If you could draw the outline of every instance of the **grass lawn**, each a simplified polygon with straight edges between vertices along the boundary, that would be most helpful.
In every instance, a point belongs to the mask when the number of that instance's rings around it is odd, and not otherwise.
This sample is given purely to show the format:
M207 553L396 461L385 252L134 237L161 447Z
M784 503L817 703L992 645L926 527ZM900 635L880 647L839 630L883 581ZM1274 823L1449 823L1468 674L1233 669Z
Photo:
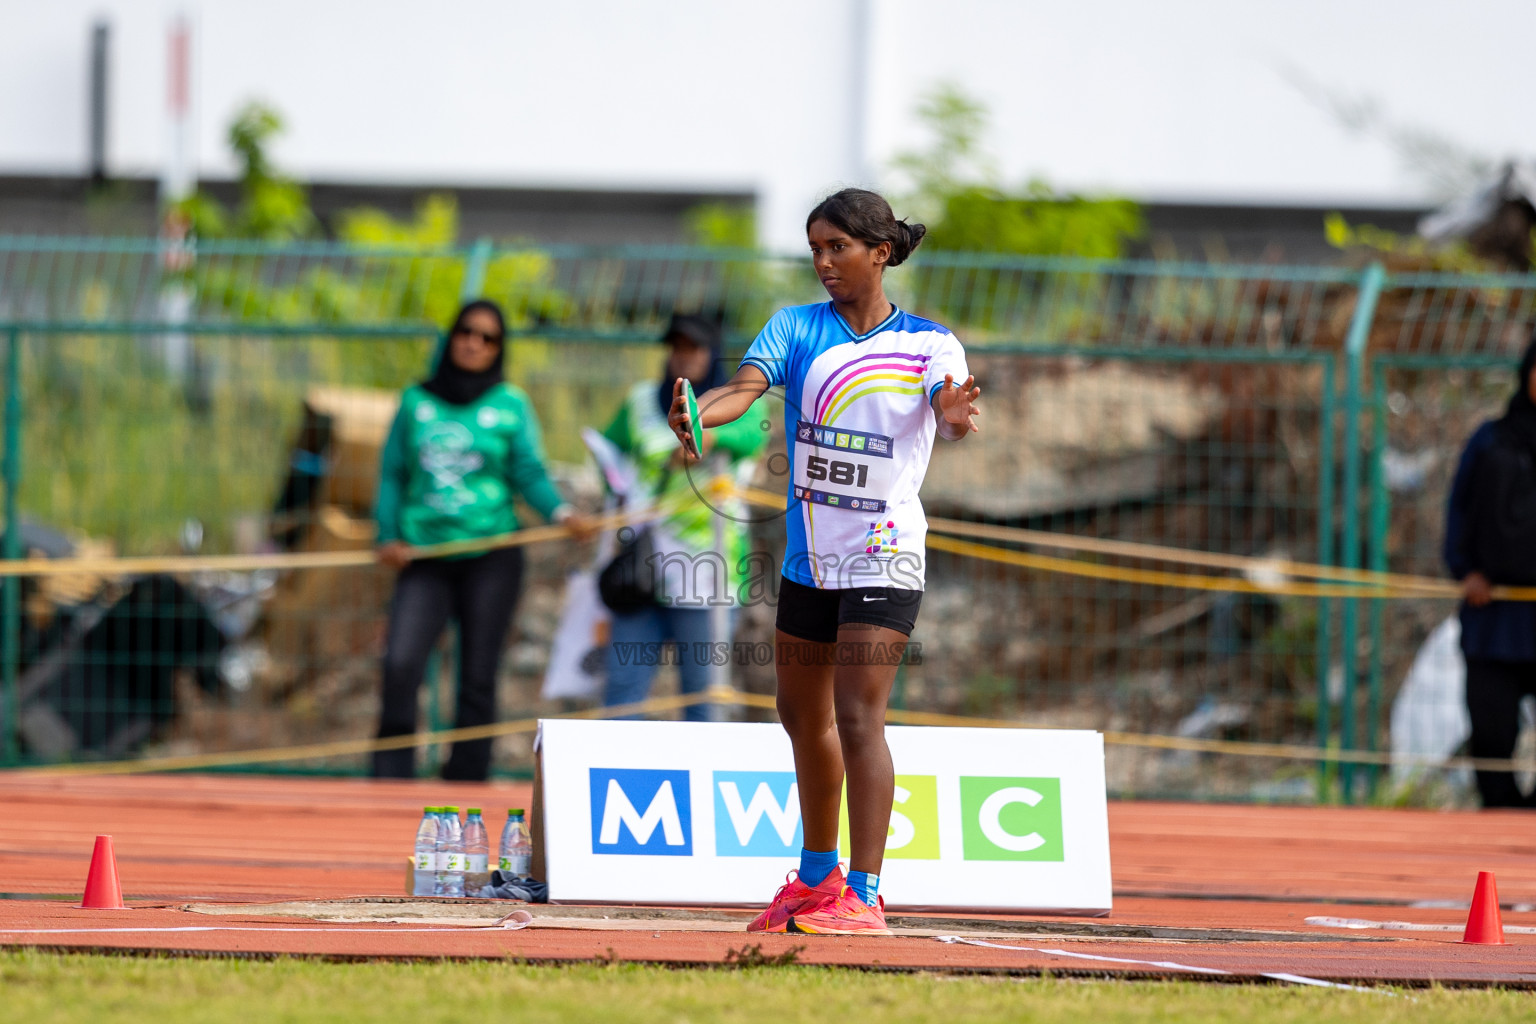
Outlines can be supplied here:
M152 959L0 951L0 1002L5 1020L21 1022L197 1022L398 1020L419 1024L474 1021L557 1022L599 1021L686 1022L769 1020L876 1021L882 1024L925 1021L1156 1022L1242 1021L1246 1023L1351 1021L1500 1022L1536 1020L1536 994L1526 992L1422 990L1358 993L1285 986L1245 986L1175 982L1121 982L872 973L796 966L673 970L632 964L537 967L497 963L328 963L304 960Z

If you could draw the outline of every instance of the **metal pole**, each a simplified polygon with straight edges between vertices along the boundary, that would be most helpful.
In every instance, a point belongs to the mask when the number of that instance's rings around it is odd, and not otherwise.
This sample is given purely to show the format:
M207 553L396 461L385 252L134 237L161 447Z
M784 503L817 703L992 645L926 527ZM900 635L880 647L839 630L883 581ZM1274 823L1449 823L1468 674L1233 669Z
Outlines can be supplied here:
M469 252L460 296L461 302L468 302L481 297L483 291L486 272L492 252L492 243L489 238L481 237L474 244Z
M1318 537L1318 564L1333 565L1334 554L1335 442L1334 421L1337 403L1335 366L1331 360L1323 363L1322 400L1319 447L1320 453L1317 523ZM1331 704L1329 685L1332 652L1331 637L1331 600L1325 597L1318 599L1316 637L1317 706L1316 713L1317 744L1320 751L1327 750L1331 742ZM1325 796L1331 771L1328 761L1319 761L1317 769L1317 792L1320 800Z
M1370 504L1369 568L1382 573L1387 569L1386 547L1390 523L1390 496L1386 487L1383 460L1386 444L1386 404L1384 372L1378 367L1372 367L1372 437L1369 466ZM1372 598L1369 604L1370 661L1364 743L1366 751L1375 751L1378 741L1382 698L1383 608L1381 599ZM1375 794L1380 769L1375 764L1366 766L1366 793Z
M5 559L18 559L22 554L18 505L18 494L21 472L20 455L21 441L20 335L17 328L11 327L7 333L4 453L0 465L5 487L3 553ZM17 724L19 705L17 690L21 640L19 578L9 575L0 587L0 626L3 630L3 641L0 645L0 687L3 691L3 733L1 754L6 765L15 764L19 759Z
M849 55L848 126L849 157L848 171L852 182L874 188L876 175L868 160L868 126L871 89L870 84L870 52L874 45L874 10L871 0L852 0L849 47L843 51Z
M1346 366L1342 548L1342 564L1349 568L1360 568L1360 541L1359 518L1362 394L1365 355L1376 306L1386 276L1382 264L1372 263L1364 272L1345 344ZM1355 707L1358 664L1356 645L1358 607L1357 598L1344 598L1341 631L1343 678L1343 695L1340 719L1340 744L1345 749L1356 749ZM1355 766L1346 761L1340 767L1340 785L1343 802L1354 803L1353 787Z
M111 31L109 22L104 19L96 22L92 28L90 49L88 131L88 171L93 186L103 186L107 180L107 137L109 52Z
M721 586L726 590L724 594L714 594L710 606L710 631L713 648L710 661L709 688L716 693L723 693L729 688L730 650L731 567L726 537L725 516L718 510L713 510L713 547L722 560ZM708 720L715 721L724 718L723 705L711 704L705 706ZM724 463L717 468L720 474L725 473L728 463Z

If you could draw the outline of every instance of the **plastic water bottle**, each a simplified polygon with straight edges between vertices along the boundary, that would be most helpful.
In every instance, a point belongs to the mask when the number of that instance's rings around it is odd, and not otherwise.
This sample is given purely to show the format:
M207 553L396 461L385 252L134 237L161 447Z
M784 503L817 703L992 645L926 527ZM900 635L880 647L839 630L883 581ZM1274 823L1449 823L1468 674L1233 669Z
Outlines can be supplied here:
M498 868L503 874L518 877L526 877L530 875L532 844L524 820L524 810L515 808L508 811L508 818L501 837Z
M414 853L413 896L430 896L435 895L437 862L436 845L437 841L439 808L430 806L425 809L415 837Z
M463 832L463 847L467 859L466 870L472 873L483 873L488 871L489 847L488 835L481 814L481 808L469 808Z
M463 897L465 858L460 820L457 806L447 806L442 809L437 846L438 862L435 891L437 896Z

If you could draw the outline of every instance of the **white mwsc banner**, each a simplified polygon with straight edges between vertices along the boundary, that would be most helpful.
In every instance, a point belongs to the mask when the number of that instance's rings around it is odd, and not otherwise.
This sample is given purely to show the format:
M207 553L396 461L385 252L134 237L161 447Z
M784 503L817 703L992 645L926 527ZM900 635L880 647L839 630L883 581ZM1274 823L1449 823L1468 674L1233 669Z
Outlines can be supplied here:
M798 860L803 835L790 744L782 728L773 724L543 720L541 726L544 827L551 901L765 905ZM896 768L896 790L880 889L891 909L989 909L1102 915L1112 907L1102 736L1093 731L887 727L886 734ZM846 811L840 837L843 860L848 859Z

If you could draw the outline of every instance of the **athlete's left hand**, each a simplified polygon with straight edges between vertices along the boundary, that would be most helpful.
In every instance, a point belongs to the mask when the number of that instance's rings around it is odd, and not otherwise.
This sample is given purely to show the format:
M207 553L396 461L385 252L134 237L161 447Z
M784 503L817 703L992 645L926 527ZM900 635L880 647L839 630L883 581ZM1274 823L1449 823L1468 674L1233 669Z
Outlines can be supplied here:
M974 404L980 393L980 388L974 385L974 375L968 376L964 383L957 386L951 374L946 374L944 383L935 394L935 407L947 431L947 436L957 439L971 432L980 432L975 420L981 410Z

